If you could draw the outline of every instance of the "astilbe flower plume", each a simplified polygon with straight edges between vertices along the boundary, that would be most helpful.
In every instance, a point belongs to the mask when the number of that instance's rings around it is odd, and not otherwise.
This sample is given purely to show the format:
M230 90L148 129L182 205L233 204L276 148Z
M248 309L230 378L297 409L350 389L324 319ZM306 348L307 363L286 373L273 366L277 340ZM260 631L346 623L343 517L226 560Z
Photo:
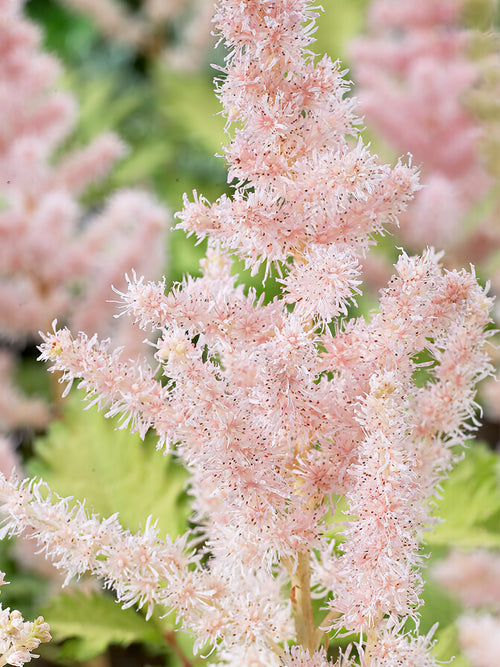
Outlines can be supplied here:
M358 137L356 110L341 68L326 57L317 60L309 50L317 12L308 0L222 0L215 15L216 30L228 47L228 57L216 87L229 124L237 123L225 153L234 193L211 204L196 193L179 214L179 227L210 241L200 277L188 277L165 295L165 282L153 283L131 274L122 309L142 330L157 332L156 367L149 367L97 338L58 329L44 335L40 354L69 386L75 379L108 415L122 414L123 426L144 434L151 428L158 434L158 449L174 449L190 471L196 535L162 540L152 522L135 535L121 529L116 516L100 521L79 504L70 510L67 500L52 498L40 481L1 481L0 497L5 533L16 533L29 525L42 548L70 577L89 571L101 576L123 604L175 609L179 625L195 635L195 651L216 651L214 660L236 666L344 667L359 663L373 667L437 664L429 651L431 639L406 632L405 620L417 617L421 587L419 547L424 529L432 523L429 501L452 460L452 450L474 429L474 384L490 371L485 345L491 302L471 272L443 270L434 250L414 258L402 253L393 278L381 295L379 310L368 319L348 319L349 305L359 292L363 258L373 234L402 213L419 184L414 169L399 162L395 168L380 164ZM232 253L240 257L252 271L273 266L280 272L281 293L268 303L232 275ZM359 637L346 654L331 660L321 646L341 628ZM314 618L311 597L322 597L323 619Z
M416 3L411 0L373 0L369 5L366 33L354 41L351 50L361 109L370 128L395 151L411 151L415 161L422 164L422 188L405 214L401 216L398 234L405 245L418 249L430 243L446 250L446 265L459 266L473 261L481 275L490 277L494 294L500 291L500 149L500 34L498 30L498 3L491 0L426 0ZM490 421L500 422L500 383L494 378L482 385L482 401ZM500 321L500 312L497 301L494 320ZM373 269L369 277L378 282Z
M452 595L458 598L465 610L457 620L458 640L461 648L472 667L493 667L497 664L500 645L500 555L496 552L479 549L467 552L455 550L450 553L447 558L434 566L432 573L434 578Z
M423 163L422 181L425 185L406 214L401 219L401 235L405 242L419 248L429 243L452 250L460 263L474 254L484 260L500 243L495 213L485 214L478 205L483 201L498 178L489 168L485 147L492 139L486 119L480 119L479 106L472 101L481 90L483 108L489 96L489 107L498 94L498 87L486 93L485 77L491 79L486 70L493 54L492 49L478 48L478 40L485 38L466 25L465 15L479 13L473 0L426 0L416 3L411 0L373 0L369 7L366 34L354 41L352 55L361 108L369 127L375 129L379 136L398 152L410 151L417 163ZM498 57L493 60L498 72Z
M53 317L80 330L112 336L117 343L125 343L138 353L143 338L114 317L112 285L125 286L125 273L134 267L152 278L160 276L165 263L164 238L168 214L152 195L140 189L117 191L100 211L89 212L78 201L90 185L102 179L126 149L115 134L102 134L86 146L72 152L64 151L64 143L76 125L78 107L74 97L58 90L59 63L41 48L42 33L22 13L24 2L20 0L0 0L0 104L3 112L0 132L0 339L5 346L0 365L0 432L7 433L14 429L41 428L49 421L49 410L36 401L21 400L21 395L12 388L8 368L16 366L16 351L38 339L38 330L48 328Z
M69 93L59 92L57 83L60 72L59 62L42 50L40 30L22 15L23 0L0 0L0 104L2 108L2 124L0 130L0 326L1 338L17 341L36 338L39 329L47 327L55 316L78 329L109 335L114 318L112 309L107 302L113 295L111 285L125 285L124 274L134 268L157 278L163 268L164 254L162 250L167 214L151 195L139 190L126 190L115 193L102 211L93 214L83 209L78 200L91 184L102 179L126 149L114 134L101 134L87 146L70 153L61 151L63 143L76 124L77 102Z

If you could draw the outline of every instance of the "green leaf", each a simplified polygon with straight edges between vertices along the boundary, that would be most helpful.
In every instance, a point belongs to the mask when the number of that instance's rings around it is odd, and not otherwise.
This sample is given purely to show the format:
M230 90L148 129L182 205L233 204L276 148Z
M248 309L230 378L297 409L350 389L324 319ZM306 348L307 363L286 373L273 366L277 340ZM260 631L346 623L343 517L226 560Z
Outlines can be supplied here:
M224 132L225 119L220 115L221 105L214 94L212 79L204 73L180 74L162 68L157 74L156 81L160 97L160 108L169 122L173 124L182 135L194 143L199 145L211 156L215 153L220 153L222 144L227 138Z
M426 535L426 541L429 545L454 546L465 548L491 548L500 547L500 488L498 474L499 460L497 455L482 444L475 443L466 452L464 459L459 462L448 478L442 485L442 498L438 501L435 514L444 520Z
M131 183L136 182L146 182L152 175L163 167L167 166L172 157L173 151L172 146L166 141L154 139L148 143L144 143L128 157L123 160L115 169L112 178L112 182L118 187L126 186Z
M427 572L423 573L427 575L422 596L424 603L420 609L419 634L427 634L437 621L440 627L445 628L453 624L462 611L462 607L459 601L445 592L441 586L435 582L429 574L429 570L432 570L432 564L436 559L432 558L428 564Z
M72 496L79 500L86 500L88 506L101 515L106 517L118 511L121 524L135 532L151 514L157 520L161 536L167 533L174 537L185 531L188 512L188 505L184 490L187 474L183 467L171 456L164 456L155 450L154 437L148 438L143 443L137 434L132 435L126 430L117 430L117 421L105 418L96 408L84 409L85 404L81 401L82 393L72 393L67 401L63 419L52 424L46 436L35 441L35 457L29 462L28 473L43 478L55 492L63 496Z
M321 13L318 22L318 29L315 35L317 41L312 46L313 52L321 54L326 51L333 60L339 59L343 61L348 60L348 47L352 39L362 31L369 0L351 0L347 2L343 0L330 0L327 11Z
M105 131L115 131L118 126L141 107L141 90L138 86L125 90L119 87L119 82L108 75L94 76L90 80L74 72L67 72L65 78L66 86L71 89L78 98L79 104L78 126L73 140L83 145L87 144L92 138Z
M92 21L81 13L75 14L52 0L31 0L26 6L26 12L31 19L42 25L46 49L50 52L56 51L63 59L74 63L88 57L97 38L96 28L92 25Z
M86 661L102 653L112 644L116 644L125 646L137 642L152 644L160 648L164 648L164 641L161 633L155 625L146 621L143 616L130 609L123 610L110 596L95 593L87 594L80 591L74 591L70 593L62 593L51 601L41 612L50 626L50 630L55 641L63 641L62 656L82 661Z

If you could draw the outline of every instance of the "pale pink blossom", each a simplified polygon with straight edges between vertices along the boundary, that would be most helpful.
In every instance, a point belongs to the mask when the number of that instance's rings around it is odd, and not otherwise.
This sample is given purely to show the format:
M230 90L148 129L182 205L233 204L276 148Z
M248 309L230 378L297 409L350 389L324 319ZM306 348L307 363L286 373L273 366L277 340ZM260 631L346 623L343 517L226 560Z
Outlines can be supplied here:
M435 565L433 569L433 575L439 583L447 589L450 593L459 598L464 606L469 609L475 609L483 607L500 612L500 557L499 553L482 550L475 550L469 552L455 551L451 552L446 559Z
M459 640L461 648L473 667L496 667L498 664L498 658L500 651L500 619L496 616L488 614L477 615L467 614L458 619Z
M124 151L122 143L115 135L103 134L81 150L56 158L62 143L74 127L77 111L76 101L67 93L58 92L57 81L60 69L56 60L41 50L41 35L34 25L22 16L23 0L16 0L5 5L0 26L0 102L2 109L2 127L0 131L0 194L3 200L0 215L0 334L9 339L31 339L56 316L79 327L108 336L117 326L112 310L106 303L112 298L111 283L119 288L125 284L123 275L134 268L153 277L159 273L164 261L163 238L167 217L166 211L147 193L134 190L116 193L100 214L91 215L82 209L77 199L91 183L101 180Z
M483 75L481 63L473 58L474 33L463 25L464 0L424 0L417 5L411 0L374 0L369 7L367 34L354 42L352 53L360 103L368 124L396 151L409 151L417 163L423 163L422 180L424 186L407 213L401 217L401 236L416 248L431 243L440 247L455 248L464 256L462 245L471 235L466 217L486 196L493 184L480 143L484 130L471 109L472 96ZM486 229L494 223L488 216L479 226ZM478 232L477 224L472 236Z
M11 665L15 667L19 667L39 656L33 652L42 643L48 642L51 638L49 626L41 615L33 621L25 621L21 613L17 610L4 609L0 604L0 666ZM10 583L4 580L5 574L0 571L0 586Z

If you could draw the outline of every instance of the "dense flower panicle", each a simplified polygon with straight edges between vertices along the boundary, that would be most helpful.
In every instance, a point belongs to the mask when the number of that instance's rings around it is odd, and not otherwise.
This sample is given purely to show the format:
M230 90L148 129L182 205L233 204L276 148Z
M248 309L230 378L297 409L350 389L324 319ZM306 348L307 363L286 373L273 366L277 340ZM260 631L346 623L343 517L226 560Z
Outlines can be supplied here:
M66 572L68 579L89 572L103 579L106 586L113 589L125 607L136 605L146 608L148 618L155 605L176 609L184 628L196 634L198 647L214 646L222 637L228 647L238 644L261 644L263 650L290 635L290 624L287 601L280 601L281 579L248 578L243 571L240 576L214 567L211 573L200 566L200 558L188 543L189 536L185 535L172 541L169 535L162 541L154 524L149 519L141 532L134 534L120 526L115 515L103 520L87 511L82 504L71 505L70 500L52 496L44 484L33 480L18 481L14 479L8 481L1 475L0 480L0 504L4 518L1 534L18 534L22 525L31 527L32 535L44 553L51 558L56 566Z
M434 578L452 594L460 599L465 607L471 609L483 607L494 610L500 614L500 556L496 553L483 550L478 550L470 552L452 551L446 559L434 566L432 574Z
M308 3L264 3L258 12L253 5L221 4L216 20L219 32L227 40L229 51L225 76L217 88L228 123L239 122L234 138L224 151L229 167L228 181L236 181L234 198L223 196L213 206L195 193L193 202L186 201L178 226L201 237L208 235L239 254L254 271L261 262L283 261L292 258L299 263L312 264L315 252L346 252L361 259L368 247L370 235L401 213L417 186L414 170L400 164L393 170L379 164L362 143L349 144L346 135L357 135L353 100L344 97L348 85L339 66L325 57L316 63L308 49L315 12Z
M170 437L193 474L194 507L208 537L214 568L219 561L269 569L278 555L290 557L314 545L321 550L321 568L328 573L333 556L334 580L317 575L320 586L335 593L332 609L342 612L342 625L357 631L380 623L384 615L411 616L419 602L418 546L424 525L430 523L427 500L450 461L450 446L462 440L468 432L465 422L472 409L471 382L489 372L489 362L482 348L490 301L469 273L440 270L437 255L429 252L422 258L401 257L394 280L381 298L381 311L368 322L359 320L333 337L326 333L319 339L302 329L301 320L281 310L281 323L260 336L233 331L226 311L231 298L247 308L251 305L240 289L224 283L225 300L211 298L211 309L192 302L197 281L203 285L197 297L205 296L216 275L213 265L225 268L212 251L205 276L187 281L170 301L141 280L132 284L127 306L148 326L162 315L171 326L160 331L157 356L167 377L176 383L162 387L151 375L142 395L133 369L122 370L115 357L100 349L95 359L95 338L91 345L82 337L74 339L64 330L47 337L41 353L69 378L76 376L114 405L113 412L129 411L135 393L134 423L154 427L162 440L166 414L179 416ZM322 550L321 517L327 508L315 508L319 500L342 492L349 501L349 513L358 517L345 528L346 541L339 556ZM427 385L415 387L416 354L425 349L442 363L428 372ZM422 405L432 401L430 419L422 421ZM316 382L325 370L334 373L333 380ZM315 347L320 340L325 350L320 356ZM324 465L329 474L316 481ZM445 363L447 358L460 359L460 364ZM452 427L445 415L455 415Z
M195 521L201 537L192 556L185 537L172 564L172 546L158 539L152 525L136 536L121 531L114 517L101 523L78 506L70 511L66 500L45 501L36 483L3 483L2 509L7 533L31 524L42 547L70 575L89 570L102 576L123 603L176 608L180 624L195 634L197 650L217 649L217 659L227 665L332 665L320 647L327 633L341 626L361 638L335 665L343 667L356 660L380 667L414 664L433 666L428 639L405 635L403 625L420 605L419 545L425 527L431 523L429 501L452 459L451 446L462 442L474 425L474 383L491 371L485 348L491 301L470 272L442 270L439 254L429 249L421 258L401 254L393 279L381 295L379 310L366 319L347 319L349 304L358 296L361 265L372 233L395 219L418 186L414 168L381 166L357 137L355 108L339 68L326 58L316 61L309 50L316 12L306 0L223 0L216 12L216 27L230 48L224 79L217 86L228 122L238 122L234 138L225 151L236 193L211 205L198 195L180 214L180 226L210 240L200 277L188 277L165 295L165 280L154 284L130 272L127 291L119 291L122 319L131 316L137 328L154 334L155 366L127 358L127 348L115 350L96 336L73 335L65 328L42 335L41 356L64 382L79 381L93 401L143 436L150 427L159 435L159 448L173 446L189 471ZM232 251L256 272L262 263L277 264L282 291L268 303L232 275ZM310 596L324 597L325 619L315 627ZM40 524L41 511L55 519Z
M338 599L331 606L343 610L342 625L372 625L374 617L397 611L398 615L411 614L418 602L420 576L414 565L418 563L417 550L423 528L429 521L427 501L438 479L449 467L452 444L463 441L468 432L467 420L472 416L473 402L470 387L492 369L477 335L482 339L488 319L488 298L468 273L441 272L435 254L429 252L422 258L401 257L396 267L398 273L381 297L381 310L368 325L361 320L328 342L325 359L347 374L348 400L355 403L353 419L359 421L357 460L350 465L347 473L351 478L346 490L350 512L358 517L358 521L348 523L345 531L347 539L334 569ZM418 368L413 358L421 349L427 349L440 364L430 371L426 385L416 388L414 375ZM456 360L454 364L443 364L444 357ZM464 339L468 346L466 359L463 353ZM360 589L366 593L363 601Z
M0 334L5 338L32 338L56 316L78 328L83 327L91 333L109 334L117 326L107 303L112 295L111 285L124 286L124 273L134 268L152 277L160 272L164 259L162 240L167 219L166 211L149 195L138 190L117 192L99 215L85 216L77 200L90 184L104 177L124 151L123 143L113 134L104 134L82 149L55 159L54 155L74 127L77 111L76 101L68 94L57 92L58 62L40 50L41 35L38 30L21 15L23 0L15 0L3 6L0 30L0 103L4 112L0 134L0 165L2 209L0 213ZM124 331L131 344L130 329Z
M471 257L471 250L482 257L489 252L484 246L487 238L498 247L498 237L494 215L488 215L472 230L464 223L472 207L482 201L494 183L481 144L485 140L484 129L472 110L475 90L481 87L485 64L472 56L476 35L465 27L463 17L468 0L425 0L417 5L411 0L373 0L369 8L367 34L353 43L352 54L361 109L370 125L397 151L410 151L417 163L423 163L422 181L424 185L406 214L401 217L401 235L405 241L418 248L429 243L456 250L460 263Z
M123 350L119 348L108 354L109 341L99 342L96 335L89 339L83 332L75 341L67 328L56 332L54 337L46 339L47 345L42 354L42 358L55 360L55 367L62 371L64 379L69 382L68 391L75 376L82 378L80 386L87 389L94 403L100 407L113 405L110 415L119 412L125 415L123 426L129 426L144 436L148 429L154 426L158 429L160 437L164 440L168 431L168 425L163 428L160 424L166 424L166 415L168 411L167 392L154 378L154 372L147 366L123 360ZM86 370L90 371L88 377L84 378Z
M497 552L479 549L471 551L451 551L445 559L434 566L432 570L433 578L452 595L459 599L464 608L464 612L457 620L458 638L461 649L473 667L494 667L498 661L500 622L500 557Z
M53 498L45 484L31 480L20 482L15 479L8 481L2 475L1 480L0 502L5 519L1 530L3 537L7 534L18 534L22 525L30 525L33 531L33 538L37 540L44 553L51 556L56 566L66 572L68 581L89 571L104 578L108 586L116 589L120 600L130 605L139 602L141 606L146 605L150 615L154 604L162 601L162 587L159 582L175 577L180 568L184 570L192 559L186 551L186 536L173 542L167 537L165 541L159 539L154 525L149 520L142 532L135 535L121 528L115 516L102 520L90 513L80 504L70 506L70 499Z
M500 648L500 619L496 616L489 614L482 614L478 615L466 614L459 618L457 622L460 646L466 657L470 662L473 667L496 667Z

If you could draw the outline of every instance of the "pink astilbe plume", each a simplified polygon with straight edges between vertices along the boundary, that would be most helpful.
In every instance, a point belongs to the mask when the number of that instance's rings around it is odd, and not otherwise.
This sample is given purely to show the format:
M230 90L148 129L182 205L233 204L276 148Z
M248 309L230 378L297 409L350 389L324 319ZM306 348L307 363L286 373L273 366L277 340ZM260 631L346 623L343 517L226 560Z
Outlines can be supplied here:
M162 248L167 213L150 194L134 190L117 192L99 214L89 215L77 201L90 184L100 180L124 152L124 147L117 137L110 134L102 135L81 150L54 159L63 141L74 127L77 110L76 102L69 94L57 92L58 62L40 49L41 36L37 28L22 16L23 1L19 0L0 0L0 105L2 109L0 138L0 336L12 340L31 339L55 317L78 328L109 335L113 327L113 308L106 303L114 296L110 285L125 285L124 274L134 268L155 278L161 271L164 259Z
M48 407L42 400L25 396L15 385L13 374L15 363L14 357L5 350L0 350L0 434L4 434L21 429L32 429L36 431L41 430L45 427L50 418ZM5 472L5 467L0 464L0 468Z
M435 579L452 595L459 599L464 608L464 613L457 619L458 640L462 650L473 667L496 667L500 648L500 555L496 552L480 549L468 552L452 551L445 559L434 566L432 573Z
M200 277L188 277L165 295L165 281L154 283L130 273L128 289L122 293L122 314L144 331L157 333L153 368L94 336L73 335L67 327L45 334L40 357L69 384L76 380L108 415L122 415L122 426L143 434L155 430L159 449L175 449L190 473L196 534L173 541L159 537L151 522L136 536L121 530L116 517L100 521L79 506L69 511L66 499L51 499L37 481L0 481L0 500L6 534L31 526L42 548L70 577L89 570L103 578L124 604L174 609L179 626L195 635L195 650L214 653L214 662L243 667L289 667L437 665L429 650L433 639L406 632L405 621L417 618L421 587L419 547L425 530L432 524L430 503L437 484L452 464L452 449L475 429L474 384L491 371L485 347L491 302L472 272L443 270L433 249L416 258L402 253L376 312L368 320L349 318L349 306L359 292L363 260L373 234L397 219L419 186L414 169L400 162L393 168L380 164L358 137L356 109L339 65L309 52L317 12L308 0L221 0L215 16L216 29L230 52L216 87L228 122L237 126L224 151L235 193L211 203L196 193L179 214L180 227L209 242ZM234 253L255 273L261 265L278 270L283 291L270 302L240 284L231 269ZM322 648L342 628L357 639L336 662ZM311 597L322 597L322 620L314 619ZM335 504L344 502L345 512L333 520Z
M457 622L460 646L472 667L496 667L498 663L498 657L500 649L500 618L488 613L484 613L479 615L471 614L466 614L459 618Z
M422 181L425 186L401 220L401 235L416 248L429 243L444 247L457 249L467 239L467 251L471 253L475 238L478 253L488 253L488 244L484 247L485 236L498 247L499 240L493 215L475 226L473 238L465 222L472 207L482 201L494 183L481 147L485 129L471 110L471 97L483 74L481 64L472 54L475 34L464 26L463 16L468 0L426 0L416 3L411 0L373 0L369 8L367 34L353 43L352 54L361 108L368 124L398 152L409 151L417 163L423 163Z

